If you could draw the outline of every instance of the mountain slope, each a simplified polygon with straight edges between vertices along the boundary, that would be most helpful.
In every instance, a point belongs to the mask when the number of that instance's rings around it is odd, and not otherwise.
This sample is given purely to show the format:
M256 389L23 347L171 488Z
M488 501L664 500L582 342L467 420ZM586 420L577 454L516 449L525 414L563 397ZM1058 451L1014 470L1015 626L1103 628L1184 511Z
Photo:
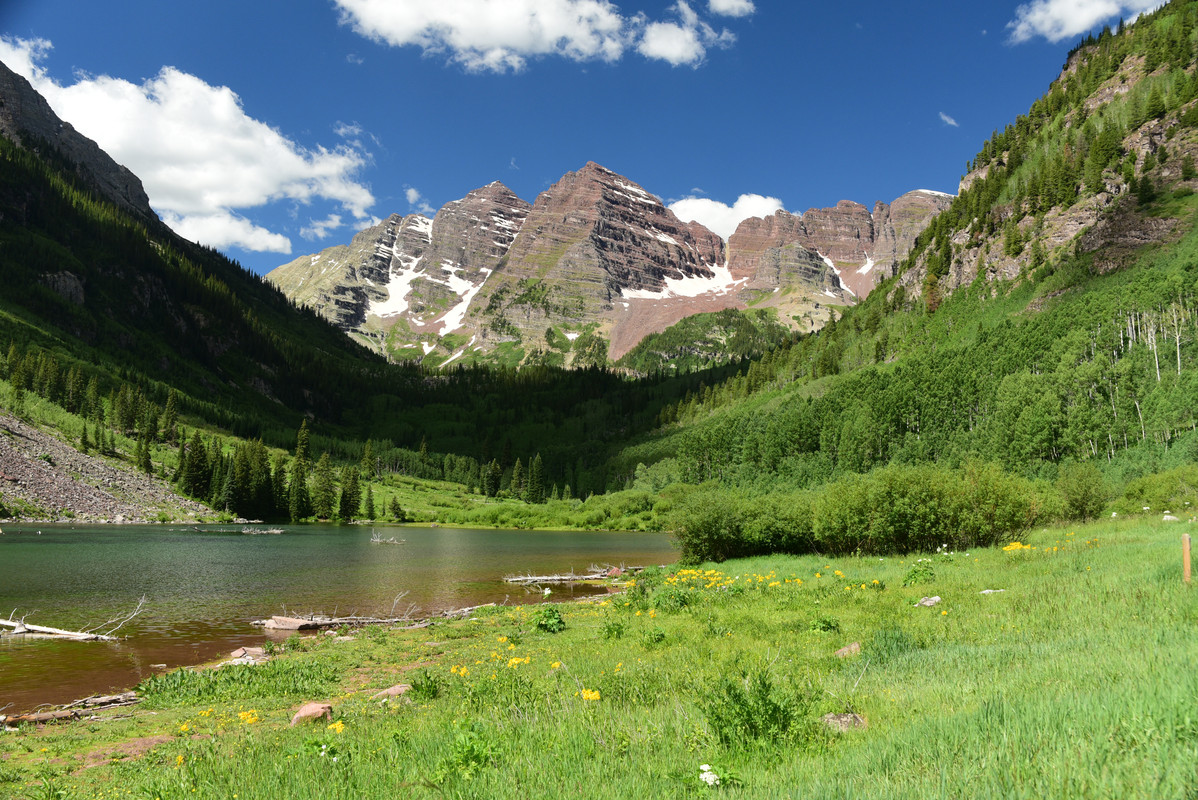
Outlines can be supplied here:
M92 371L108 388L127 381L144 384L162 405L168 385L182 390L194 409L229 427L240 416L250 432L266 419L293 429L296 413L339 416L346 388L381 359L349 341L338 329L310 311L299 309L273 287L217 253L181 239L161 223L145 203L139 181L92 144L58 121L24 80L1 66L5 131L0 137L0 267L6 279L0 305L0 336L25 348L30 345L57 352ZM61 131L53 142L39 135L46 131Z
M662 412L666 426L617 461L625 472L641 461L663 475L691 482L714 479L756 491L809 486L887 465L934 462L951 467L974 460L999 462L1007 469L1052 480L1089 461L1099 496L1140 476L1198 459L1198 169L1198 83L1195 79L1198 2L1173 2L1119 32L1084 41L1044 97L979 153L957 199L920 236L897 277L885 281L861 303L813 336L789 341L729 379Z
M496 182L442 208L430 226L424 217L394 218L355 237L353 243L299 258L267 276L295 301L310 306L348 332L377 346L391 357L437 365L471 362L587 366L619 359L647 335L663 331L688 315L729 309L764 308L790 329L816 330L831 318L832 310L866 295L878 279L891 275L917 235L951 198L923 190L875 206L874 213L848 200L831 209L812 209L801 216L780 212L767 220L746 220L727 243L698 223L681 221L657 198L629 179L590 162L578 171L567 174L529 206ZM398 230L418 232L413 241L397 245Z

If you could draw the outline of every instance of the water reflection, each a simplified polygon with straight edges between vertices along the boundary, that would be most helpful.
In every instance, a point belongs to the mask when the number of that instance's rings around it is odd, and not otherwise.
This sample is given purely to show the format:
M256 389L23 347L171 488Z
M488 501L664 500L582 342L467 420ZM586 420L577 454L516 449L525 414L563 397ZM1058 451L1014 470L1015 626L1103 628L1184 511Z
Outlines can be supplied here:
M378 527L381 536L406 540L402 545L372 545L370 527L306 526L286 527L284 535L249 536L230 526L44 526L6 526L0 541L0 614L29 615L28 622L71 629L85 629L130 611L144 593L147 609L118 632L129 638L114 644L0 638L0 706L25 709L42 702L67 702L95 692L127 688L154 671L155 664L175 666L203 661L242 645L261 642L263 634L248 624L251 620L285 612L389 613L397 595L408 592L398 606L416 605L421 615L489 602L537 602L541 596L501 580L506 575L530 572L540 574L585 570L592 564L645 564L673 562L677 554L668 537L660 534L554 532ZM562 601L590 590L562 588L550 598Z

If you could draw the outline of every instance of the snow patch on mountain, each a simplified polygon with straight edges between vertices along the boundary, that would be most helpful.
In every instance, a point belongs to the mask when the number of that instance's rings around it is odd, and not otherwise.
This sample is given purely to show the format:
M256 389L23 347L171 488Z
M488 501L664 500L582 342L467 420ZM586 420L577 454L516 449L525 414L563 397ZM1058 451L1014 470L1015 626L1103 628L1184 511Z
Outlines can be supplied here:
M749 278L734 279L727 263L720 266L711 266L713 277L694 276L679 278L665 277L665 288L659 292L644 290L621 289L621 296L626 299L637 299L660 300L679 297L692 298L710 294L717 295L727 294L740 285L747 282Z
M481 289L487 277L491 274L491 270L484 268L480 270L480 279L476 285L468 280L460 277L456 274L457 270L451 272L449 281L445 283L449 288L460 296L461 300L442 316L440 320L442 326L439 335L443 336L462 327L464 323L466 313L471 302Z
M421 258L406 258L400 257L401 266L398 270L392 265L387 286L388 298L384 301L372 302L367 313L383 318L404 313L409 309L408 296L415 281L426 276L424 272L417 270Z

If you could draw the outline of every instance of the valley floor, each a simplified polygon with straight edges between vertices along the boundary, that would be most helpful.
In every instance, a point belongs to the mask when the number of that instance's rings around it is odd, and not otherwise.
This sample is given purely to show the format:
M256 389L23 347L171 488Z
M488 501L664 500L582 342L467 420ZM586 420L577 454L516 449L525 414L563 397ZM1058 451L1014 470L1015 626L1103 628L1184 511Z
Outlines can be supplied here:
M288 641L266 665L176 672L142 684L143 703L132 712L56 727L26 727L0 735L0 793L20 797L183 797L294 798L432 796L469 797L691 797L714 791L742 797L1186 798L1198 782L1198 590L1181 582L1180 535L1195 530L1191 524L1122 519L1084 526L1039 530L1018 546L911 557L871 558L772 557L649 572L623 595L591 603L484 609L467 619L416 630L363 629ZM291 728L289 722L302 701L331 702L333 718ZM385 702L374 694L399 683L412 688Z

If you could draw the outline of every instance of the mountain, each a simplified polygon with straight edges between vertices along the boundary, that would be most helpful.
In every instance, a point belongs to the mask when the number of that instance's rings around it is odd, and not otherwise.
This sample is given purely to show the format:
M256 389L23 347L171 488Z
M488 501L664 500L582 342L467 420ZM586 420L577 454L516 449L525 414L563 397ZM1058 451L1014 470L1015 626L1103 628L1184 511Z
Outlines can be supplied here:
M727 379L707 385L661 413L662 426L613 458L613 472L651 476L655 485L714 482L734 491L695 502L697 520L704 509L732 508L747 491L754 500L718 519L718 535L735 540L740 554L776 549L788 526L749 524L755 509L768 508L774 518L811 500L802 490L834 482L833 496L858 498L865 517L878 507L934 508L922 498L905 507L898 494L931 490L934 469L958 469L973 486L982 486L998 468L1039 482L1035 512L1040 519L1083 517L1123 494L1119 514L1190 506L1193 468L1198 458L1198 1L1175 0L1129 24L1081 42L1042 98L984 144L947 207L916 236L907 257L870 294L813 335L786 339ZM757 251L797 235L801 222L780 213L737 231L757 237ZM664 336L638 358L662 361L691 356L677 337ZM763 332L725 324L725 339L751 351ZM993 519L1002 494L1024 490L993 483L977 512ZM865 230L865 210L843 204L842 226ZM870 526L846 514L828 522L828 529L859 531ZM893 530L918 527L915 516Z
M297 307L268 283L216 252L182 239L161 222L151 209L139 179L56 116L25 80L0 64L0 274L4 274L4 290L0 297L0 340L23 351L55 354L52 376L75 367L98 382L102 394L138 385L161 409L170 387L181 391L188 411L249 435L270 428L293 430L299 413L339 417L365 373L385 365L381 358L347 339L338 329L313 312Z
M148 197L139 179L129 170L116 162L93 141L78 133L70 124L59 119L47 102L26 80L0 62L0 134L29 148L47 148L55 151L72 164L73 168L89 185L93 186L107 199L139 219L157 221L158 217L150 207Z
M847 200L832 208L744 221L727 243L697 222L683 222L655 196L625 177L592 162L560 179L530 206L497 181L445 206L431 222L418 215L397 217L357 235L351 244L300 257L266 276L296 302L308 305L351 334L374 345L393 358L443 366L460 360L586 366L619 359L648 335L661 332L690 315L733 309L766 309L789 328L810 332L828 322L832 307L847 305L868 294L877 277L891 275L919 233L952 197L928 191L913 192L869 210Z

